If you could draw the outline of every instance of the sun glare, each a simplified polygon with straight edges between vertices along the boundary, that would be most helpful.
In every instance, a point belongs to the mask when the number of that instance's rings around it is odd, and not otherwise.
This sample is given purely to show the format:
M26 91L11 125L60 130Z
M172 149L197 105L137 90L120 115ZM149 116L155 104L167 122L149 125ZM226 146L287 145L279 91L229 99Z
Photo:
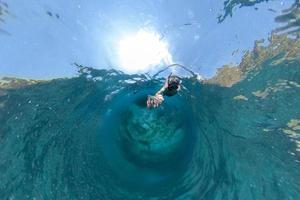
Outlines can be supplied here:
M123 71L131 73L144 72L151 69L152 67L161 63L170 64L172 59L171 55L168 50L168 46L166 42L161 41L159 35L153 32L149 32L144 30L140 30L134 35L128 36L120 40L118 48L118 54L120 65Z

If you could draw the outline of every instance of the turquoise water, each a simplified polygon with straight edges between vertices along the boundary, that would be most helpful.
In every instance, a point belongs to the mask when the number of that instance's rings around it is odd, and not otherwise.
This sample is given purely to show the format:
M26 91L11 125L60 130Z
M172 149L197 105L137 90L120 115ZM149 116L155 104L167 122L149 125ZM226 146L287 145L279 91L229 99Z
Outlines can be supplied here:
M184 90L177 96L170 98L159 108L150 110L145 107L145 97L159 88L163 80L159 79L151 80L142 75L127 75L117 71L86 69L77 77L66 79L58 79L16 89L2 89L0 100L0 144L0 181L0 193L1 199L187 199L300 199L300 159L299 148L300 102L300 59L282 60L282 55L267 59L244 79L230 88L209 84L201 83L191 77L183 80Z
M29 1L25 3L0 1L0 76L7 74L37 77L70 77L33 82L12 78L0 78L0 200L148 200L274 200L300 200L300 95L299 0L274 1L262 0L184 1L172 4L161 0L159 5L149 1L136 2L129 0L119 1ZM110 38L118 39L117 35L148 27L156 28L162 40L168 40L173 58L201 75L214 75L217 65L240 62L237 57L244 57L236 71L229 71L220 82L235 79L239 70L243 72L241 80L229 87L206 80L200 80L195 77L183 77L182 89L177 96L166 97L163 104L155 110L146 108L147 95L155 93L164 84L164 79L151 77L151 73L130 75L117 70L96 69L80 66L74 76L75 66L70 67L69 62L108 68L118 59L113 56ZM253 52L246 52L253 40L268 36L269 41L256 42ZM159 65L156 72L165 66ZM181 76L182 71L176 71Z

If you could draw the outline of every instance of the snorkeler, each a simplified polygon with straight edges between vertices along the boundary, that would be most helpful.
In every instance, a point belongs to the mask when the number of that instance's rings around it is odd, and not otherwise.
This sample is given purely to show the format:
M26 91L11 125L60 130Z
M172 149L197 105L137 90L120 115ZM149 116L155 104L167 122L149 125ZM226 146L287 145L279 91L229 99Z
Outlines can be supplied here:
M179 91L181 87L180 86L181 81L179 77L175 75L171 75L173 74L171 73L166 80L162 88L153 96L150 96L149 94L147 101L147 107L149 108L153 107L154 108L158 107L164 101L164 97L163 96L165 95L171 97L169 96L174 96Z

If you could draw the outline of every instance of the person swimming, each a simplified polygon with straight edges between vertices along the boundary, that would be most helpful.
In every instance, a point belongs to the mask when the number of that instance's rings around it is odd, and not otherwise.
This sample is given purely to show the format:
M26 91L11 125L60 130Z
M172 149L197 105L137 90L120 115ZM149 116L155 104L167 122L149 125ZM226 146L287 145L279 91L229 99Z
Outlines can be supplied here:
M147 99L147 107L150 108L152 107L155 108L162 104L164 100L164 96L168 96L170 97L175 95L181 88L180 83L181 85L181 80L178 76L174 75L171 73L166 80L162 88L153 96L149 95Z

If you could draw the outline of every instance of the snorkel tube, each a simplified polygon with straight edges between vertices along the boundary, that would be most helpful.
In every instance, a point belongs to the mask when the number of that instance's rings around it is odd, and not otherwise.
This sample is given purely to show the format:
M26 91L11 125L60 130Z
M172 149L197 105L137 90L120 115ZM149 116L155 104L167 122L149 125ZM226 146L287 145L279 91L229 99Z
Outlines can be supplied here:
M169 65L161 70L154 74L151 78L154 79L161 73L172 67L177 66L182 68L188 72L194 77L198 77L196 76L198 75L191 70L184 66L180 64L175 64L177 63ZM170 77L172 73L168 76Z

